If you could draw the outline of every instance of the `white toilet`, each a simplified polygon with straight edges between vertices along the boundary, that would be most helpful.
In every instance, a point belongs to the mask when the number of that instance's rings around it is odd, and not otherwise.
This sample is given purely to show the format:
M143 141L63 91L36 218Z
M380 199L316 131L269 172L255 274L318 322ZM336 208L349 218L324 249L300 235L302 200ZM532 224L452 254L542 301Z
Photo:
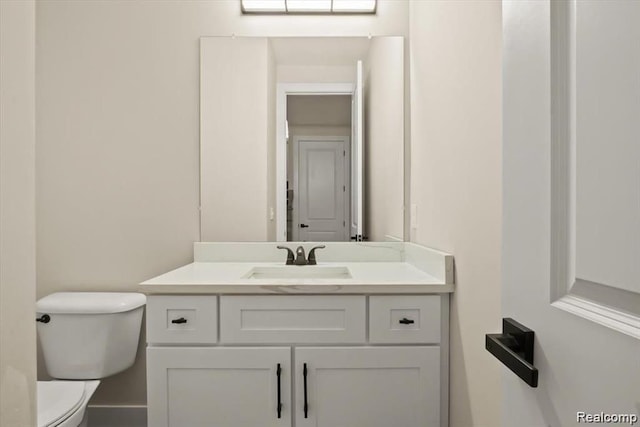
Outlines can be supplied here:
M38 323L37 328L47 370L52 377L60 380L38 382L38 427L87 427L86 409L89 400L100 383L98 379L110 376L125 370L134 363L140 335L141 323L146 297L137 293L82 292L64 292L49 295L39 300L36 306Z

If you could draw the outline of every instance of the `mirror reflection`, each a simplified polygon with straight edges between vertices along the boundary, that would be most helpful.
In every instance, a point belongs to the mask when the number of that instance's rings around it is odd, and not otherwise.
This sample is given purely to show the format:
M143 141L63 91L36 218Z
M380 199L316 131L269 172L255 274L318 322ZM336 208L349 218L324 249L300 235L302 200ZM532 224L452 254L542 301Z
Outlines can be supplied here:
M201 133L201 241L350 241L403 239L404 212L404 41L402 37L289 38L239 37L206 37L201 39Z
M350 195L356 195L358 191L352 191L351 170L358 168L352 162L351 138L352 132L352 95L331 95L313 94L309 95L287 95L287 241L350 241L351 216L358 214L351 209L357 205L357 201L350 203ZM356 228L353 235L357 234Z

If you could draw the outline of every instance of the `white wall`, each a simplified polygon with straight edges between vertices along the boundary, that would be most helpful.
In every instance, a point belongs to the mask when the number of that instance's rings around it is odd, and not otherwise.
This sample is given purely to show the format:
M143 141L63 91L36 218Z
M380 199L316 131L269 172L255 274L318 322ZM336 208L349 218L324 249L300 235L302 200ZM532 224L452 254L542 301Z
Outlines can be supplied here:
M355 80L355 65L351 66L311 66L289 65L280 65L277 67L278 79L278 83L353 83Z
M31 426L36 424L36 330L34 321L36 280L35 249L35 1L0 1L0 125L0 426Z
M368 57L364 63L365 97L364 95L365 111L364 153L365 157L365 235L372 241L384 241L386 236L392 236L402 240L404 235L404 193L404 119L404 39L400 37L388 37L384 38L372 38Z
M199 239L199 37L204 36L229 35L280 36L408 35L408 2L403 0L380 0L376 15L342 16L338 22L326 16L242 16L238 0L168 1L97 1L51 0L37 3L36 87L37 91L37 267L39 296L62 290L135 290L138 282L192 261L192 242ZM103 382L92 402L100 404L142 404L146 401L144 353L140 353L134 368Z
M273 116L275 101L273 83L275 72L266 37L209 37L201 39L201 121L200 172L201 241L267 241L267 200L270 194L268 165L274 152L275 126L269 124L268 115Z
M412 230L411 241L454 253L456 263L456 288L451 306L450 427L499 426L501 394L500 373L501 366L484 348L484 333L501 330L500 246L501 230L501 3L490 1L416 1L411 3L410 18L411 82L411 203L418 204L417 229Z
M298 125L341 126L350 126L352 110L352 97L350 93L346 95L291 95L287 96L287 120L290 125L294 126Z
M267 52L267 127L266 131L267 137L267 215L266 219L267 223L267 232L266 241L276 241L276 225L275 213L277 212L276 187L276 175L277 170L276 165L276 113L277 95L276 91L277 85L277 76L278 72L277 68L276 59L270 42L269 40Z

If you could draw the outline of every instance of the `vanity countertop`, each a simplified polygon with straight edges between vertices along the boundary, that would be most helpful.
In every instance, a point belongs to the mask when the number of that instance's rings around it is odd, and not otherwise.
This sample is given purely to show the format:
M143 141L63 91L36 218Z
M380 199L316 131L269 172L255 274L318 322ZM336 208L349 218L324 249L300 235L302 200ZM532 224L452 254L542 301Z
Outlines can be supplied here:
M286 254L276 248L274 243L194 243L194 262L148 280L139 285L141 291L150 294L378 294L424 294L454 292L453 256L442 252L411 243L399 242L327 243L325 248L318 254L318 266L285 266ZM347 268L349 275L326 277L310 277L305 273L314 271L336 271ZM251 277L251 271L275 269L281 274L277 277ZM287 246L293 247L303 245L307 251L317 243L300 243L288 242Z
M352 278L307 278L285 279L279 278L259 279L243 278L252 268L283 266L283 263L212 262L211 262L194 262L144 282L139 286L144 293L171 294L177 293L186 294L201 293L232 294L333 293L365 293L369 294L384 293L448 293L453 291L453 284L448 284L406 262L359 262L319 263L317 267L345 267L349 269ZM292 269L303 269L308 267L295 265L285 267Z

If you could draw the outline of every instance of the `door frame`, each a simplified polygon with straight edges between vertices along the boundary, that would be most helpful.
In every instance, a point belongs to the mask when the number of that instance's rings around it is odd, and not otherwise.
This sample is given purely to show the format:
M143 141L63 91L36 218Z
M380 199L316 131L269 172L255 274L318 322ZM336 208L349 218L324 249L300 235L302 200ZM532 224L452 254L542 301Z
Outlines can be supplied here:
M344 182L343 184L346 188L343 195L343 200L344 237L348 237L347 224L350 224L350 208L351 180L349 179L351 166L351 145L349 136L302 136L294 136L292 143L293 153L293 157L292 161L293 167L293 186L294 202L292 205L292 241L299 241L299 228L294 224L298 223L299 208L298 204L300 199L299 194L299 180L298 178L299 164L298 156L299 152L299 144L300 140L319 142L330 141L339 141L343 142L343 149L345 153L343 164Z
M286 215L287 217L286 194L287 168L287 132L286 128L287 108L287 96L292 95L353 95L355 87L355 83L278 83L276 90L276 210L276 242L286 241L287 235Z

